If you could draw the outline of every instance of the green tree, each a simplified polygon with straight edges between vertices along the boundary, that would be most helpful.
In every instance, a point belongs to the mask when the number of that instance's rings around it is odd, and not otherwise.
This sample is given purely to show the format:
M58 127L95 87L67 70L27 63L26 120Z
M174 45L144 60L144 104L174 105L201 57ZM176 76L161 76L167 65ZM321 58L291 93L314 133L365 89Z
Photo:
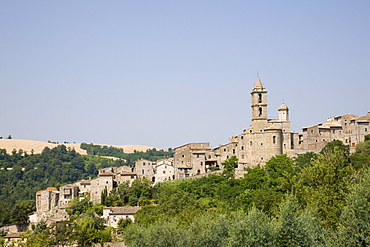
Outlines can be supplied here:
M107 187L105 187L101 194L101 204L107 206L108 206L107 204L107 200L108 194Z
M81 201L79 197L77 197L73 198L69 203L67 209L66 207L66 211L71 217L73 219L84 213L88 211L92 208L93 205L91 201L90 203L90 198L91 197L87 196L82 199Z
M2 226L9 223L11 210L10 209L6 203L2 201L0 201L0 226Z
M338 140L334 140L326 144L326 145L320 152L320 154L326 155L335 151L335 149L339 150L345 157L349 157L349 153L350 153L349 149L349 145L344 145L342 141Z
M23 201L15 205L11 213L10 221L17 226L20 231L24 231L24 229L28 226L29 222L28 214L34 211L35 211L35 201L33 200L26 200L28 201Z
M370 170L368 169L364 174L362 178L359 183L351 188L351 192L348 196L347 200L347 204L344 208L340 217L339 230L341 238L340 241L348 246L370 246L370 224L369 226L370 218Z
M313 165L313 162L317 157L319 155L313 152L307 152L303 154L297 154L297 157L294 158L294 163L297 168L303 168L308 167Z
M325 227L335 229L337 225L341 211L345 204L345 199L353 170L345 153L341 147L334 147L333 151L326 151L319 155L317 159L313 162L313 166L302 169L302 172L300 180L297 184L296 194L304 205L309 204L318 208L318 215L322 220Z
M274 222L275 226L274 232L275 246L325 246L324 235L324 231L321 229L320 222L311 211L308 210L302 214L299 210L298 200L292 196L288 196L286 201L280 205L280 211L277 218Z
M358 143L356 146L356 152L354 153L350 156L350 160L352 164L356 170L361 170L364 168L369 167L370 163L370 135L366 135L368 136L365 136L365 141L363 142Z
M269 218L266 214L259 210L254 206L247 214L240 212L233 216L232 220L229 227L228 246L232 247L253 246L274 246L273 241L272 231L273 229Z
M235 177L235 170L238 166L238 158L235 156L233 156L223 162L222 164L224 168L224 172L223 170L222 175L230 179Z
M75 222L75 228L74 237L77 241L79 246L83 247L90 246L94 243L98 243L101 242L102 238L108 238L103 234L99 233L99 231L104 229L104 225L103 224L104 220L102 218L95 216L93 212L87 212L79 217Z

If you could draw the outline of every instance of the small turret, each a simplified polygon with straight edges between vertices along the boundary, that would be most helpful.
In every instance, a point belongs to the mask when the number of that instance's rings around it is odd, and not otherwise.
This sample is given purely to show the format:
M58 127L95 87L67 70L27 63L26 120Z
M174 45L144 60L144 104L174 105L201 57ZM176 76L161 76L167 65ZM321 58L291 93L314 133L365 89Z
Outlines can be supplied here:
M279 105L278 111L279 121L289 121L289 108L283 103L280 107Z

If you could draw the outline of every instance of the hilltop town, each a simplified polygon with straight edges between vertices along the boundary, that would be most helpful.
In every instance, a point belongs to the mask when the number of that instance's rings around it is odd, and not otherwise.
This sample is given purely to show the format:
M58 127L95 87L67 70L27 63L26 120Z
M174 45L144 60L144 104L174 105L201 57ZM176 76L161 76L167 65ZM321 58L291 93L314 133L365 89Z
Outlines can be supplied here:
M131 185L137 178L144 178L155 184L180 179L200 177L215 173L221 173L224 169L223 163L234 155L238 161L235 173L235 177L242 177L247 173L247 169L266 164L267 161L276 156L284 154L289 157L293 157L309 152L319 153L329 142L338 140L349 146L350 153L354 152L357 144L364 141L365 136L369 134L370 124L370 112L363 116L357 116L353 114L347 114L330 118L321 123L303 128L301 133L292 132L290 128L289 107L283 103L278 109L278 119L269 119L267 111L267 90L258 77L251 91L251 104L252 116L250 128L244 129L241 133L230 138L229 143L212 148L209 142L197 143L190 143L174 148L174 157L161 159L156 161L141 159L136 161L134 167L124 166L103 168L98 170L98 177L80 180L73 183L64 185L59 188L52 187L36 192L36 212L29 216L31 225L35 225L42 221L48 224L69 219L66 209L71 201L88 197L93 204L101 204L104 191L108 193L123 184ZM106 226L111 226L117 228L119 219L129 219L134 220L134 214L142 208L138 206L121 206L119 207L104 207L102 217L105 221ZM84 154L85 150L79 150Z
M312 126L304 127L301 133L290 132L289 107L283 104L278 108L278 119L269 119L267 111L267 90L258 77L251 91L251 102L252 116L250 128L243 130L241 134L231 137L230 142L212 149L209 143L189 143L175 148L174 158L162 159L155 162L143 159L136 161L134 169L128 166L116 167L110 167L99 170L98 177L94 179L77 181L73 184L64 185L59 190L52 188L37 192L36 197L37 212L31 221L34 223L56 217L62 218L67 216L63 210L73 198L89 195L92 202L100 203L102 193L104 189L111 190L126 182L131 183L138 178L146 178L155 183L191 177L204 176L212 172L221 172L223 168L223 162L233 156L238 158L238 166L236 170L236 176L242 176L248 167L253 167L259 164L263 165L271 158L277 155L284 154L291 157L308 152L313 152L317 153L328 143L335 140L339 140L350 147L352 153L355 149L356 145L364 140L365 135L369 134L370 126L370 111L364 116L356 116L352 114L347 114L330 118L326 121ZM123 213L121 217L127 217Z

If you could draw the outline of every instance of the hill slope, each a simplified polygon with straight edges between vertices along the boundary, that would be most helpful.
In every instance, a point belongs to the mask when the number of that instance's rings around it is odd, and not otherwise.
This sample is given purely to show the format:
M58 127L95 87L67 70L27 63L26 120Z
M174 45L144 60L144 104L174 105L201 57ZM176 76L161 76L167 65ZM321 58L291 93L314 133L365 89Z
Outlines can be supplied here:
M19 150L20 148L30 154L32 149L36 155L42 151L46 147L53 148L59 145L65 145L67 148L70 147L75 149L75 151L83 155L87 154L86 150L80 149L80 143L76 143L58 144L51 143L39 141L26 140L16 139L0 139L0 149L6 149L10 155L13 149ZM118 148L122 148L125 153L133 153L134 150L141 151L145 151L148 149L152 149L152 147L141 145L114 145L100 144L96 145L108 146L112 146Z

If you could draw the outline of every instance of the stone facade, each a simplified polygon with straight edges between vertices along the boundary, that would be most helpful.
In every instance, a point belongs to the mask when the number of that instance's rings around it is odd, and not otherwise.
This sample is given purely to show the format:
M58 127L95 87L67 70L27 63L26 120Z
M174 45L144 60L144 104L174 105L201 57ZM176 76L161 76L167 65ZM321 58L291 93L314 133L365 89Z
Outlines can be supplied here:
M345 145L349 145L351 153L355 151L355 148L358 143L364 141L364 136L370 133L369 122L370 124L370 112L368 112L366 116L361 116L359 117L353 114L347 114L335 117L328 118L326 122L321 123L311 126L303 128L303 132L298 135L298 141L297 148L299 149L308 150L316 152L319 152L328 142L336 140L341 140Z
M154 183L166 181L174 179L174 175L173 158L166 158L161 160L153 161L148 160L144 159L141 159L135 162L134 173L136 173L139 179L140 178L145 178L153 182Z
M135 162L134 172L137 174L138 178L146 178L151 181L153 181L153 179L155 171L154 166L155 166L155 162L149 160L143 159L141 159Z
M217 161L215 155L209 143L190 143L185 145L178 147L174 149L175 153L174 158L175 175L175 179L188 177L198 175L207 172L210 166L217 166Z
M155 168L154 181L155 183L173 180L175 179L173 161L172 157L168 159L163 159L156 161Z
M67 207L69 202L74 198L79 196L79 187L75 184L69 184L61 187L60 186L59 195L58 207L63 208Z
M103 214L102 218L105 219L105 225L107 226L111 226L115 228L118 228L118 223L120 219L130 219L133 223L134 219L134 215L142 208L139 206L126 206L124 207L104 207L103 210Z
M58 206L59 198L59 192L56 188L52 187L50 187L45 190L39 191L36 194L36 207L37 211L44 212L51 210L54 207Z
M175 178L182 178L204 173L208 172L210 166L215 166L222 169L222 163L227 159L233 156L237 157L239 161L239 165L237 171L241 172L248 167L253 167L258 164L264 165L271 157L282 154L286 154L293 157L300 153L313 152L318 152L329 142L335 140L341 140L344 144L349 145L352 153L355 149L356 145L364 140L364 136L370 133L370 112L365 116L357 116L350 114L329 118L326 122L304 128L302 133L290 132L289 108L284 103L277 109L278 113L278 119L268 119L267 108L267 92L259 77L255 83L251 92L251 106L252 114L251 125L240 134L232 137L228 143L212 149L208 143L191 143L175 148L174 162L175 168Z

